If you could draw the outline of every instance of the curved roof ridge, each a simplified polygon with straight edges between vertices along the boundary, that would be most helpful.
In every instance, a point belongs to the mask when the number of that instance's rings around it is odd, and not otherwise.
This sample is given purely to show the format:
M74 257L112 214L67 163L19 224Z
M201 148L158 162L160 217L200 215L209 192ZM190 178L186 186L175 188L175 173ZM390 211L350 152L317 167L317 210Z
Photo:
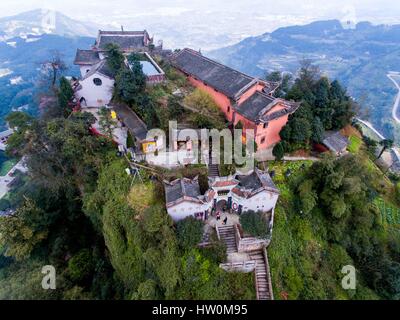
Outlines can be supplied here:
M178 52L179 53L180 53L185 50L193 53L196 54L206 60L207 60L212 63L216 64L225 68L228 68L236 72L249 78L249 79L258 80L260 80L247 74L232 68L208 57L203 55L203 54L193 49L189 48L185 48Z
M236 100L249 88L258 83L258 79L213 60L192 49L185 48L174 54L171 58L172 65L183 72L199 80L230 98Z

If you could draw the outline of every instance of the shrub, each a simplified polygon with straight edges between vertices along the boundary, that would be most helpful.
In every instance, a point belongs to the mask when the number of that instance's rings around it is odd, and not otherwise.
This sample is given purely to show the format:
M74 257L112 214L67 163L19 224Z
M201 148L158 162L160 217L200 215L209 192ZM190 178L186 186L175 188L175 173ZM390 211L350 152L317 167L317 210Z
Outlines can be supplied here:
M151 182L146 182L144 183L138 183L133 185L128 195L127 199L129 204L132 209L134 209L137 214L143 214L145 210L156 204L156 200L154 196L155 192L155 185Z
M283 159L285 151L284 148L283 144L281 142L277 144L273 147L272 154L274 155L275 159L279 161Z
M190 249L196 246L200 243L203 233L203 222L192 217L189 217L183 220L182 220L177 223L177 235L180 246L184 249Z
M92 256L88 249L84 249L70 259L68 263L68 269L70 278L74 281L79 281L77 282L83 281L89 277L93 271L94 267Z
M260 211L256 212L252 211L247 211L240 216L240 223L245 233L247 233L253 236L258 237L264 238L267 237L268 233L267 222L264 215L265 214Z
M135 146L135 142L133 137L131 133L129 132L128 131L127 143L127 147L129 148L133 148Z

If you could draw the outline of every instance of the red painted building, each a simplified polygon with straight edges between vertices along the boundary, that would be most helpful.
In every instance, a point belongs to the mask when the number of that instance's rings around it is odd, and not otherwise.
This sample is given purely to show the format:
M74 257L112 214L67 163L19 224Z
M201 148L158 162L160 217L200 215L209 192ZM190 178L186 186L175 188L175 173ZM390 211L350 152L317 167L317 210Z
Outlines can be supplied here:
M214 61L191 49L184 49L173 55L171 59L172 65L187 76L189 81L196 87L208 92L214 99L226 117L228 121L235 125L240 121L243 125L244 129L255 129L255 140L260 150L269 148L280 141L279 133L288 120L288 116L299 108L300 104L279 99L273 97L273 93L280 84L264 81L254 78Z

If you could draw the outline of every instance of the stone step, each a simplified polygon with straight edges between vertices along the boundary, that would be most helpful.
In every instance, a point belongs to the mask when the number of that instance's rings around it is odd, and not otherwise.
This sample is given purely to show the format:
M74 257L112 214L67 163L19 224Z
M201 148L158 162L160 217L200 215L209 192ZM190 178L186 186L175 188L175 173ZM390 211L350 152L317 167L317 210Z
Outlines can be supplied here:
M232 229L233 231L234 227L235 226L221 226L217 228L220 230L228 229Z
M221 237L223 240L228 241L235 242L235 238L233 237L229 238L225 237Z
M235 237L227 235L220 235L222 239L231 241L235 241Z

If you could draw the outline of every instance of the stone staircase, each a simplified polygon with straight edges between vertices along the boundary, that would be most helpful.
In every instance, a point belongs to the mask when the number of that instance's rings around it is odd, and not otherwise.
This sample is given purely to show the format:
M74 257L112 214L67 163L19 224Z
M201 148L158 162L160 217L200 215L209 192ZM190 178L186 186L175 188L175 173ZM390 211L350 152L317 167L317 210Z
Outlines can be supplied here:
M224 226L220 227L217 227L220 240L224 242L226 246L227 250L227 254L231 253L235 253L238 252L237 247L235 235L235 230L234 226Z
M215 156L214 156L210 153L209 157L208 172L209 177L215 177L219 176L219 169Z
M263 252L261 250L250 253L250 259L256 262L255 274L256 278L256 282L257 300L273 300L272 292L271 288L270 279L269 268L266 263Z

